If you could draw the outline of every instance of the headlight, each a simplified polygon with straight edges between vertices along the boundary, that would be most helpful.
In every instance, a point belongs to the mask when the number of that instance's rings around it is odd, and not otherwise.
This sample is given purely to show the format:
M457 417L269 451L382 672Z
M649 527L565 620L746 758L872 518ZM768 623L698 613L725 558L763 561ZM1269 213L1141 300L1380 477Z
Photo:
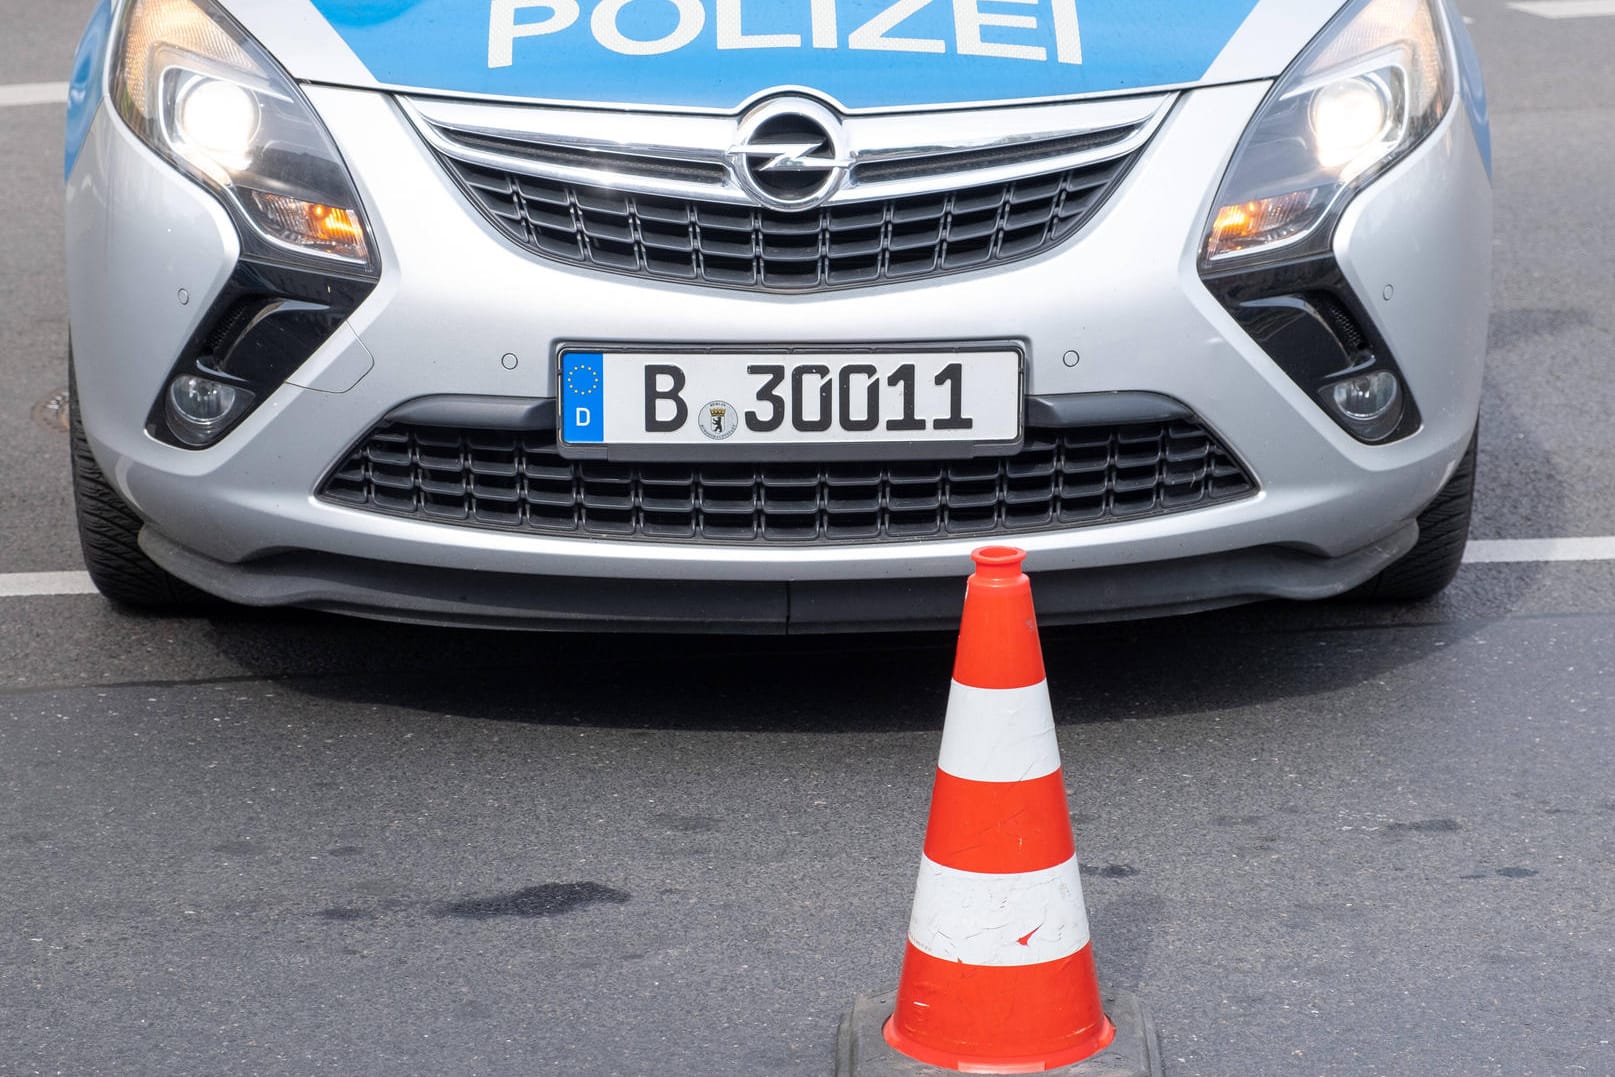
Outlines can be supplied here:
M333 142L295 84L262 49L209 0L134 0L126 12L112 87L117 107L124 120L148 145L218 193L247 227L244 236L269 254L293 252L364 267L371 262L358 196Z
M1337 17L1279 81L1248 128L1234 156L1215 204L1202 255L1207 267L1274 256L1299 257L1328 250L1335 222L1354 192L1417 145L1441 120L1454 97L1448 40L1438 0L1358 0Z

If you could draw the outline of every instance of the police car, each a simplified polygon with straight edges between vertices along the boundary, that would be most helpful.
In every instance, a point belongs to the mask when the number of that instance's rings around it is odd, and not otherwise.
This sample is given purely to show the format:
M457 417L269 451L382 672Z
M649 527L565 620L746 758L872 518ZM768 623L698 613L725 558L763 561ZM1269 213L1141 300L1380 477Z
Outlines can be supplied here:
M101 0L79 48L70 96L66 168L74 478L84 555L96 585L117 603L170 608L208 597L439 623L814 631L946 624L956 616L968 551L990 540L1025 547L1049 621L1183 611L1260 598L1428 597L1451 581L1469 526L1490 275L1490 147L1483 86L1461 18L1440 0Z

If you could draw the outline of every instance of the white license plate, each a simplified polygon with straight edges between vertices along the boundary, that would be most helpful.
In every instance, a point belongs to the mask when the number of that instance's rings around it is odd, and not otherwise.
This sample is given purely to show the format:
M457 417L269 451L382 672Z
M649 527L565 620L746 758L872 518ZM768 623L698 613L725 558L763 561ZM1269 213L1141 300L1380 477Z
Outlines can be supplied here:
M887 456L907 446L977 448L1018 445L1021 436L1022 366L1019 351L1005 350L806 353L738 352L692 353L566 350L559 359L559 426L563 446L585 456L603 452L622 459L653 458L672 448L695 449L698 457L763 455L778 458L781 449L801 450L804 457L868 455L872 446L888 446Z

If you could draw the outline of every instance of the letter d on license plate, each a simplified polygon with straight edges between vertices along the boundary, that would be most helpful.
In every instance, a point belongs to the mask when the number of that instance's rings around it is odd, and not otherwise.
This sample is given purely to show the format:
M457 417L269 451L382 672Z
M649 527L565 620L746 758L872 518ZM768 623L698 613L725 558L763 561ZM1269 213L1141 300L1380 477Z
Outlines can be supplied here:
M881 456L964 456L980 451L1013 451L1021 439L1022 359L1017 349L933 350L861 352L728 352L694 353L567 350L559 357L559 430L562 449L571 455L634 459L784 458L823 459Z

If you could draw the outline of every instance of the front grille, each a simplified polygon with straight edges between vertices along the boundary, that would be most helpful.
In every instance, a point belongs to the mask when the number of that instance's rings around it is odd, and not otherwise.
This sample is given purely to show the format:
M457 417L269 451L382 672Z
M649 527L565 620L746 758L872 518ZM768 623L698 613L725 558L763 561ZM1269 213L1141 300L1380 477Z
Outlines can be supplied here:
M431 521L555 536L727 543L842 543L904 541L1069 528L1185 511L1254 493L1255 483L1213 435L1191 420L1106 427L1028 430L1023 450L1010 457L935 462L626 464L562 459L553 431L500 431L385 424L370 432L327 480L320 495L331 502Z
M1023 179L915 196L836 204L807 212L779 212L725 202L637 194L490 169L440 154L445 165L498 228L528 250L554 259L647 278L743 288L801 292L906 280L978 268L1036 254L1072 236L1097 209L1133 158L1128 156Z

